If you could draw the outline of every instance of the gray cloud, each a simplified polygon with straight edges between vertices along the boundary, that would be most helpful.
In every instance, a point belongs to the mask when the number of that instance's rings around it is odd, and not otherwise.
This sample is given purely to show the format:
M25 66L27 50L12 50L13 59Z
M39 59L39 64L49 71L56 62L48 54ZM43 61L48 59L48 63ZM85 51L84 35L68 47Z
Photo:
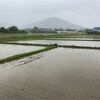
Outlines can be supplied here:
M42 20L49 17L59 17L66 20L71 22L77 24L88 27L99 26L100 20L100 12L99 14L100 5L99 7L100 1L98 0L0 0L0 22L9 22L18 25L23 25L28 23L33 22L40 20Z

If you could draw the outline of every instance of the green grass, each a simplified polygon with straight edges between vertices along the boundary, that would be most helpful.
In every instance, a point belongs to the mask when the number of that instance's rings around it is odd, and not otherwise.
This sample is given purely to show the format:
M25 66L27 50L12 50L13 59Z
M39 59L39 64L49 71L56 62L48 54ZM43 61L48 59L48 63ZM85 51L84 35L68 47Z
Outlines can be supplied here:
M43 39L48 39L57 38L55 39L62 38L87 38L100 39L100 35L91 35L77 34L69 34L71 35L67 34L63 34L65 33L59 34L56 33L55 35L54 33L50 34L49 33L47 34L40 34L36 33L38 34L23 34L25 35L21 34L12 34L14 35L11 34L7 35L9 34L5 35L0 35L0 43L2 43L10 41L15 41L26 40L30 40Z
M51 34L29 34L31 35L28 34L26 35L0 35L0 40L1 44L3 42L13 41L26 40L33 40L40 39L53 38L64 38L65 36L65 35Z
M26 57L37 54L43 52L54 49L55 48L57 48L57 46L53 45L49 45L51 46L47 46L46 48L35 51L33 51L26 53L16 55L2 59L0 60L0 64L1 64L12 61L20 59Z
M53 45L57 46L57 44L39 44L27 43L15 43L17 42L13 43L14 42L10 43L1 43L4 44L9 44L14 45L18 45L31 46L43 46L41 47L45 46L49 46Z
M95 49L100 50L100 47L93 47L81 46L77 46L71 45L71 46L59 45L58 47L70 48L81 49L93 49L97 50Z

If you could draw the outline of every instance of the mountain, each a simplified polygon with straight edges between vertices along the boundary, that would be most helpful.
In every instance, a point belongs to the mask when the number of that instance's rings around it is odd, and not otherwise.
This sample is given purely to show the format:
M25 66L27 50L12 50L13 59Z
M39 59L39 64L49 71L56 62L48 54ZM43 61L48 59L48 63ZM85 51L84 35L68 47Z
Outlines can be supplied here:
M38 22L29 24L24 26L23 28L34 28L32 27L36 26L40 28L53 28L51 29L57 28L70 29L77 29L78 30L83 29L85 28L78 25L76 25L64 20L56 17L51 17L53 18L49 18L45 20Z
M5 27L5 28L13 26L13 24L9 23L2 23L4 22L0 23L0 27Z

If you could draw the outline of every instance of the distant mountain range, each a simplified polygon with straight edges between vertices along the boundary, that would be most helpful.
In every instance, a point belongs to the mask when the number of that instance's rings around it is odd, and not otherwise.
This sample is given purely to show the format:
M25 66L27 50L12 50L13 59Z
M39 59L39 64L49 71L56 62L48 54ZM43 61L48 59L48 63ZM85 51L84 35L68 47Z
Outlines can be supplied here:
M51 28L52 29L57 28L70 29L78 29L76 30L84 29L84 27L74 24L71 23L62 19L55 17L51 17L53 18L49 18L45 20L39 22L31 23L27 25L23 26L23 28L34 28L32 27L36 26L40 28Z

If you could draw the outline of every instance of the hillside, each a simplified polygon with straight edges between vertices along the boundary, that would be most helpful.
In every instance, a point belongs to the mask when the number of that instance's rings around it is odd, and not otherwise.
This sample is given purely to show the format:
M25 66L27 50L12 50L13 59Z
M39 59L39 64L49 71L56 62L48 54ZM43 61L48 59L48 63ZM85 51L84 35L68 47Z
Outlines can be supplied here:
M78 30L83 29L85 28L78 25L76 25L64 20L56 17L51 17L53 18L49 18L45 20L38 22L29 24L24 26L24 28L33 28L35 26L42 28L53 28L51 29L58 28L71 29L77 29Z

